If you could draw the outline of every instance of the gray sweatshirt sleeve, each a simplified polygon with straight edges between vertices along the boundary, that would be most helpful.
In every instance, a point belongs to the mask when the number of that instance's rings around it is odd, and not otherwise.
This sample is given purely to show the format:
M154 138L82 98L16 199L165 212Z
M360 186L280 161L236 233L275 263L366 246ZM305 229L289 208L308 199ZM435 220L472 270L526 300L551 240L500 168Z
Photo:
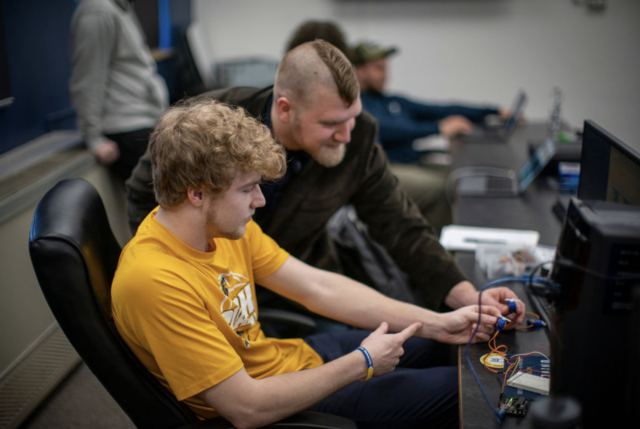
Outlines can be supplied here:
M87 146L93 151L104 139L101 120L107 80L109 71L110 55L116 41L116 22L108 13L94 12L78 17L72 24L70 46L72 73L70 84L71 99L77 115L78 127L84 135Z

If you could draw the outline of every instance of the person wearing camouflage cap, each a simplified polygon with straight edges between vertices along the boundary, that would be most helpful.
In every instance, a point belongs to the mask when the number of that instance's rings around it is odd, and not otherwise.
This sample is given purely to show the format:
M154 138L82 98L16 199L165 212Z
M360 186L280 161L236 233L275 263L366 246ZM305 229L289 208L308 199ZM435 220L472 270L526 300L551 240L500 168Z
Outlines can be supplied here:
M363 109L374 116L377 120L380 128L378 138L391 162L391 169L397 177L403 189L418 205L437 233L444 226L453 222L452 210L446 195L445 182L450 169L446 166L427 164L422 158L422 154L413 148L413 144L416 139L438 134L448 137L470 133L475 122L483 121L487 115L498 114L507 118L509 112L496 106L474 107L458 105L438 105L419 103L398 95L391 95L384 93L387 80L388 57L399 52L398 48L391 46L383 46L370 39L359 43L353 48L354 56L353 60L360 86Z

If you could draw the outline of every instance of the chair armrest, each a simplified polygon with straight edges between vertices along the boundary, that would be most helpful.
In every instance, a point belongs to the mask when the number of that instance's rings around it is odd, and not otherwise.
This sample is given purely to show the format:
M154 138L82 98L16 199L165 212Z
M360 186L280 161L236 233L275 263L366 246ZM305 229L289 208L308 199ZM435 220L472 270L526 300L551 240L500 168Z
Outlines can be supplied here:
M316 327L316 323L311 317L297 313L284 310L269 308L261 308L259 311L259 319L266 336L271 337L281 337L282 330L274 329L269 325L285 326L289 337L304 337L315 333Z
M266 426L263 428L273 428L302 429L312 428L315 429L357 429L355 422L346 418L334 415L308 411L303 411L280 421ZM234 429L233 425L223 418L219 417L194 423L180 428L181 429Z

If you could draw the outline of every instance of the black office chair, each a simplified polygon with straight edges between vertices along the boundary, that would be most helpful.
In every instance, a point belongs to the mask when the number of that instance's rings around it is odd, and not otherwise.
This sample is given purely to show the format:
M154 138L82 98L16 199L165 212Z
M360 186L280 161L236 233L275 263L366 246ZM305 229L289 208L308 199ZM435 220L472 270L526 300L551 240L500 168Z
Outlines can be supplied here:
M101 198L93 186L81 178L61 181L43 197L35 212L30 235L30 253L35 272L46 299L58 323L75 349L98 379L136 425L140 428L170 429L183 427L232 428L231 424L222 418L200 421L188 407L181 403L151 375L130 350L116 330L111 317L111 303L110 290L121 248L113 236ZM348 419L320 413L303 412L267 427L308 428L356 428L355 424Z

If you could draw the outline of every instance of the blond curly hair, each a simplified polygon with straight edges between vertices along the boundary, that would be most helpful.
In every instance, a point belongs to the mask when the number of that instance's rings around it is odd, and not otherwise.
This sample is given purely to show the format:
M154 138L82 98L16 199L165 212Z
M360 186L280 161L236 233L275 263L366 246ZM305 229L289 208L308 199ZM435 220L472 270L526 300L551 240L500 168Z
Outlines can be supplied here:
M204 187L215 194L221 193L229 188L235 175L241 173L260 173L263 180L274 180L283 176L286 170L285 149L274 140L269 129L250 116L240 107L234 108L214 100L201 98L187 100L172 107L159 121L150 137L149 149L151 157L153 183L156 199L162 207L174 207L186 199L188 189Z

